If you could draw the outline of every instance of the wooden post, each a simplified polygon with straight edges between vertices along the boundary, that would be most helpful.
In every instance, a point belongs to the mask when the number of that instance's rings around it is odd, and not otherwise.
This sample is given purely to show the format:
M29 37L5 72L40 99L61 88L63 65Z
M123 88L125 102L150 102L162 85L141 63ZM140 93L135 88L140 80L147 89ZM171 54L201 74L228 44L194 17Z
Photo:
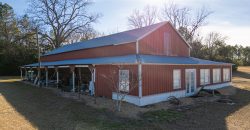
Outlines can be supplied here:
M71 65L73 66L70 66L70 69L72 73L72 92L75 92L75 66Z
M20 68L20 75L22 81L23 79L22 68Z
M25 67L25 80L27 80L27 69Z
M40 76L41 68L39 67L37 67L37 75L36 80L37 80L35 84L37 84L38 87L40 87Z
M56 79L57 87L58 89L59 79L59 74L58 67L55 67L56 75Z
M48 87L48 69L49 68L45 67L46 76L45 83L46 87Z
M33 71L31 66L30 71L30 75L29 75L31 79L32 82L33 78Z

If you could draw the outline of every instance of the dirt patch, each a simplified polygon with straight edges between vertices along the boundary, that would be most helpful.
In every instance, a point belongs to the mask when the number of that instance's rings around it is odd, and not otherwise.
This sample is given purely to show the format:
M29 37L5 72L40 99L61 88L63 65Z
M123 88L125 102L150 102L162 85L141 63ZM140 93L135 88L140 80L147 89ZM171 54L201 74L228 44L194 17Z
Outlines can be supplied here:
M83 95L81 94L79 99L79 95L76 93L66 92L62 92L61 90L54 88L46 88L51 90L57 95L59 95L63 97L73 99L77 101L81 102L89 106L102 110L107 110L112 112L118 116L128 118L141 119L141 115L144 113L151 112L149 111L166 110L171 109L186 110L194 108L207 102L212 102L216 101L221 97L219 96L213 96L210 94L209 96L196 98L187 97L178 99L181 103L178 105L171 104L169 101L162 102L142 107L139 107L135 105L129 103L123 102L121 112L117 112L115 109L115 105L116 101L111 99L99 97L95 97L87 95ZM233 90L230 90L234 88L230 87L229 88L221 89L221 91L231 91Z

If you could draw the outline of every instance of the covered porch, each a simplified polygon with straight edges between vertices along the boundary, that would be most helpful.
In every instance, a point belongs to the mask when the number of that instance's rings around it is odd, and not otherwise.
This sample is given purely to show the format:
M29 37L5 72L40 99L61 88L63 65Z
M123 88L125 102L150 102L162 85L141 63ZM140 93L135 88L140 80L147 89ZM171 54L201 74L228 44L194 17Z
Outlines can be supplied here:
M136 56L134 55L129 55L127 56L105 57L98 58L78 59L66 60L60 61L44 62L25 65L20 67L20 75L22 80L31 83L36 86L39 87L52 87L61 89L62 91L73 92L82 92L87 93L90 95L94 95L95 93L95 87L96 69L96 65L119 64L129 64L133 63L133 64L137 62Z
M30 64L32 65L28 65L20 67L20 75L22 80L31 84L38 87L51 87L61 89L62 91L69 92L79 92L91 95L94 95L95 70L95 69L94 65L61 65L47 66L44 64L40 66L40 67L35 64Z

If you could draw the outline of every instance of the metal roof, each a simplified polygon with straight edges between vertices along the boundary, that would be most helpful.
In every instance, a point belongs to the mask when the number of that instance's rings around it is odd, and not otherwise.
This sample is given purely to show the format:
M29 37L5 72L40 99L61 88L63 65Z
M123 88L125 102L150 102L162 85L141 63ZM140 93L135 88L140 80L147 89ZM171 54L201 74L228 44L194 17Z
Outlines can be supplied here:
M49 62L43 62L42 61L41 66L50 66L75 65L102 64L134 64L140 62L143 64L168 64L193 65L227 65L225 64L232 65L231 63L218 62L206 60L190 57L169 56L164 56L148 55L128 55L124 56L106 57L95 58L79 59L72 60L68 60ZM34 67L38 66L38 63L33 63L35 64L24 65L24 67Z
M71 44L65 45L61 47L44 54L44 56L49 55L61 53L71 51L83 49L85 49L99 47L111 45L115 45L127 43L135 42L140 38L144 36L158 28L167 23L168 22L163 22L159 23L144 27L137 29L135 29L118 33L101 37L92 39L90 40L79 42Z
M83 59L65 60L61 61L45 62L41 62L41 66L51 66L68 65L77 65L100 64L118 64L116 63L123 64L130 64L135 63L137 62L136 57L136 55L129 55L125 56L121 56L109 57L91 58ZM33 63L35 64L24 65L24 67L33 67L38 66L38 63Z
M203 65L214 65L227 64L231 64L229 63L221 62L217 62L213 61L200 59L192 57L188 57L172 56L164 56L148 55L140 55L141 59L141 62L143 63L162 64L186 64Z

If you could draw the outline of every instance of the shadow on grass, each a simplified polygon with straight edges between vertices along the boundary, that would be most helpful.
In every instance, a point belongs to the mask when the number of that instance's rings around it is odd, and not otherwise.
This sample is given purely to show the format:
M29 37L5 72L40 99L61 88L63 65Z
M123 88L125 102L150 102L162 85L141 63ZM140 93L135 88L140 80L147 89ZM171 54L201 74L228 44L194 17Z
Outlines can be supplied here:
M119 118L110 112L109 111L96 109L86 105L82 102L75 101L70 99L63 98L54 94L51 90L42 88L38 88L28 85L22 83L17 81L12 82L0 82L0 92L3 97L15 108L15 110L25 117L35 128L42 129L101 129L109 129L124 128L129 126L125 125L131 120L123 118Z
M15 81L13 82L4 82L0 83L0 92L9 103L21 114L30 122L39 129L220 129L224 130L228 129L227 127L226 118L233 113L237 111L250 103L250 91L245 90L236 88L237 94L231 97L236 103L235 105L230 105L219 103L214 102L205 104L191 110L184 112L182 117L172 121L165 120L167 121L152 122L145 119L139 120L127 119L116 116L111 112L97 109L87 106L84 103L75 101L70 99L63 98L56 95L51 91L47 89L41 88L37 88Z
M237 71L233 73L233 76L247 79L250 79L250 74L246 72L238 71Z

